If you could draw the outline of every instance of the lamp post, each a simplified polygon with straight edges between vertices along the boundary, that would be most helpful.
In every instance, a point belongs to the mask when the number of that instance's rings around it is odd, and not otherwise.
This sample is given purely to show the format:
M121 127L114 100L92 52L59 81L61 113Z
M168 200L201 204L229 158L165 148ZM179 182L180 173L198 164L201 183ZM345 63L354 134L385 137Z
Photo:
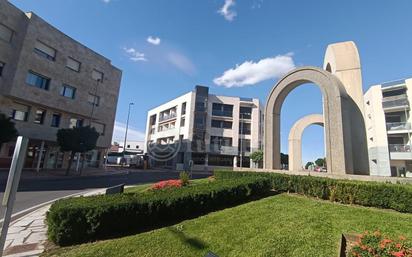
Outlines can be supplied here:
M128 113L126 125L126 129L125 133L124 144L123 156L124 156L126 149L127 134L128 132L128 126L130 114L130 110L132 105L134 105L134 103L130 102L132 103L129 103L128 109Z

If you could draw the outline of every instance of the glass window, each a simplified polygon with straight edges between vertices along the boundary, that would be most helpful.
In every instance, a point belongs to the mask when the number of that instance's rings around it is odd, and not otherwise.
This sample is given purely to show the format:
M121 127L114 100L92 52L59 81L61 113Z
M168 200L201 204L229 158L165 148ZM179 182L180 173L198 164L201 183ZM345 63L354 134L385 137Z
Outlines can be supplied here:
M36 41L34 51L37 54L47 59L54 61L55 59L56 54L56 50L50 47L39 41Z
M184 127L185 125L185 118L181 118L180 127Z
M220 116L231 117L233 116L233 105L222 104L218 103L213 103L212 106L212 115L216 116Z
M70 57L69 56L67 60L66 67L67 67L72 70L77 72L81 71L80 70L81 63L78 61Z
M2 76L5 64L6 63L0 62L0 76Z
M244 119L251 119L252 112L252 108L250 107L242 107L241 105L240 110L239 118Z
M240 122L239 127L239 134L248 135L252 134L251 133L251 123L248 123Z
M71 128L78 127L82 127L83 125L83 119L71 118L69 122L69 127Z
M94 104L95 106L99 106L100 98L100 97L89 93L88 98L88 102L93 105Z
M185 115L186 113L186 102L185 102L181 104L183 105L182 106L181 115Z
M26 83L32 86L37 87L42 89L47 90L49 89L50 79L43 76L35 73L31 71L29 71L29 72L26 79Z
M239 139L238 144L238 150L242 152L250 152L251 150L251 143L250 139Z
M44 119L45 117L46 111L41 109L37 109L35 115L34 123L38 124L42 124L44 123Z
M15 104L11 114L11 118L15 120L23 121L27 121L28 119L28 115L30 107L25 105L19 104Z
M13 30L12 30L6 26L2 24L0 24L0 39L7 42L11 42L13 34Z
M63 84L61 88L60 95L68 98L74 99L75 97L76 88L72 87L68 85Z
M103 75L105 75L101 72L97 70L93 70L92 73L92 78L97 81L102 82L103 80Z
M219 128L232 129L232 122L230 121L213 120L212 120L211 125L211 126L215 128Z
M59 114L53 114L52 117L51 126L54 127L59 127L60 125L61 115Z

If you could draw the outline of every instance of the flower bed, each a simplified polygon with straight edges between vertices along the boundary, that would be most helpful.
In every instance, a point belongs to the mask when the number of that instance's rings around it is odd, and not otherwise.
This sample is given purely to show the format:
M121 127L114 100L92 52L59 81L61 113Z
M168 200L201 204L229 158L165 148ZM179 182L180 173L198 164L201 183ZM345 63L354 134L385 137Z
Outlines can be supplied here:
M181 180L179 179L177 180L167 180L158 182L152 185L151 188L152 190L156 190L168 188L179 188L183 186L183 184Z

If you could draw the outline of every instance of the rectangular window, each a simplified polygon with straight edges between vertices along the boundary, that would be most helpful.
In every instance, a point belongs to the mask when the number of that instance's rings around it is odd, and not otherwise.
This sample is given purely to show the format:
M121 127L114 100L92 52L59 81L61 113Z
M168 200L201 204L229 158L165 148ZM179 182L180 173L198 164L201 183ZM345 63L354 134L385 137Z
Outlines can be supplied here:
M45 117L46 111L42 109L37 109L35 115L34 123L38 124L42 124L44 123L44 119Z
M81 63L78 61L70 57L68 57L66 65L66 67L74 71L79 72L80 70Z
M69 122L69 128L80 127L84 126L83 125L83 119L81 119L71 118Z
M97 123L96 122L92 122L91 124L91 128L92 127L96 129L96 133L97 131L100 135L104 135L105 131L105 124Z
M251 150L251 143L250 139L239 139L238 144L238 149L239 151L244 153L245 152L250 152Z
M10 42L11 42L13 34L13 30L12 30L6 26L2 24L0 24L0 39L4 41L9 43Z
M185 125L185 118L181 118L180 127L184 127Z
M49 90L50 79L41 75L35 73L31 71L29 71L29 72L26 79L26 83L32 86L40 88L40 89Z
M239 134L248 135L252 134L251 133L251 123L240 122L239 127Z
M61 118L61 114L53 114L52 117L51 126L54 127L59 127L60 125Z
M181 104L183 105L182 106L181 115L185 115L186 113L186 102L185 102Z
M105 75L101 72L97 70L93 70L92 73L92 78L97 81L102 82L103 80L103 76Z
M2 76L5 65L5 63L1 62L0 63L0 78Z
M23 121L27 121L28 120L28 116L30 108L29 106L21 104L15 103L11 114L11 118L15 120Z
M242 107L241 105L240 109L239 118L244 119L251 119L252 113L252 108L250 107Z
M37 54L49 60L54 61L55 59L56 54L56 50L50 47L39 41L36 41L34 51Z
M212 120L211 126L215 128L221 128L228 129L232 129L232 122L230 121L213 120Z
M68 98L74 99L75 97L76 88L72 87L68 85L63 84L60 91L60 95Z
M231 117L233 116L233 105L223 104L217 103L213 103L212 106L212 115L216 116L220 116Z
M88 102L93 105L94 104L95 106L99 106L100 101L100 97L89 93L88 98Z

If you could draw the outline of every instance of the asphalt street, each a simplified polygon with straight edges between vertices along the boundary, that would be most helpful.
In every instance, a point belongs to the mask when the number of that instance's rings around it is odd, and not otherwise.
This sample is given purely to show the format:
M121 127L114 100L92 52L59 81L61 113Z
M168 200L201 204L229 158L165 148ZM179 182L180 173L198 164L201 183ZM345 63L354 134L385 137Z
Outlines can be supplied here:
M134 171L129 174L97 176L91 177L85 177L39 178L21 179L19 186L13 211L15 213L58 198L82 192L88 190L92 190L101 188L105 188L121 184L131 185L138 184L150 183L168 179L178 178L178 173L169 171ZM0 198L2 200L7 180L7 174L0 174ZM193 178L203 178L210 175L205 174L193 174ZM4 217L4 207L0 206L0 219Z

